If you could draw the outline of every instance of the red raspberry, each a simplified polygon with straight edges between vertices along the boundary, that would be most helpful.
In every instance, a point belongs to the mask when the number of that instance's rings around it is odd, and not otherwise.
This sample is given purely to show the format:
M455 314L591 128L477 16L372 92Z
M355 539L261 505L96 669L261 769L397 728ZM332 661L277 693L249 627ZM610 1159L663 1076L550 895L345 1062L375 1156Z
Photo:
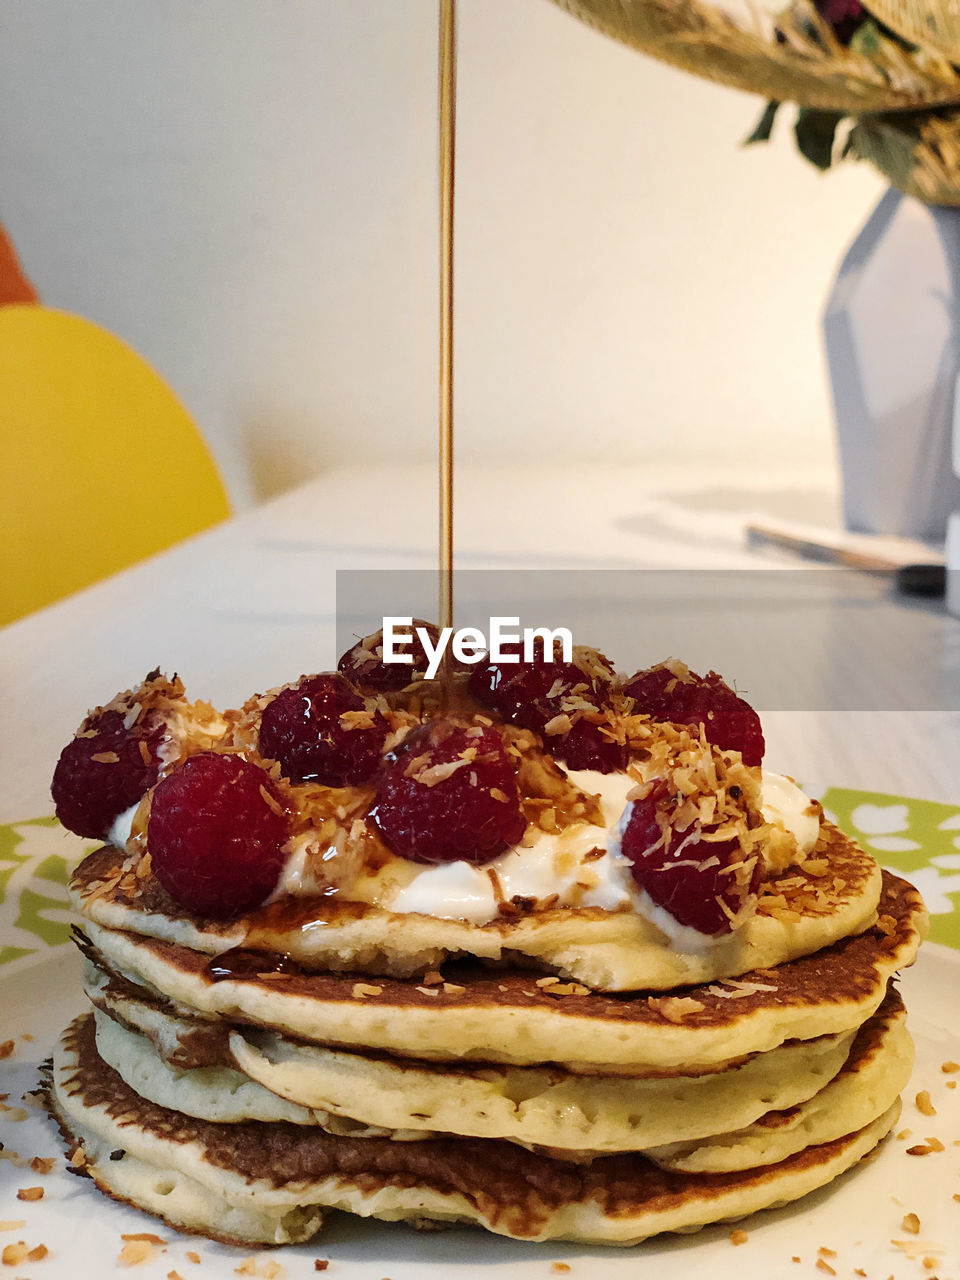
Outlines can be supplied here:
M583 717L574 724L571 730L561 740L549 736L545 739L548 749L571 770L593 770L606 774L625 770L628 762L626 748L611 740L601 732L599 725Z
M849 45L855 33L868 16L859 0L814 0L814 6L832 29L840 44Z
M80 734L93 732L93 736L76 736L61 752L53 777L51 789L58 819L69 830L83 837L106 839L115 818L140 800L157 780L160 764L157 752L163 735L163 724L149 728L139 722L128 729L124 727L124 719L117 710L107 710L87 718L81 727Z
M469 681L470 691L477 700L495 709L504 719L541 734L549 720L569 709L564 705L568 700L581 698L599 709L609 689L613 668L608 659L592 650L587 651L574 649L572 663L546 660L541 645L532 661L496 662L487 657L475 667ZM513 646L512 651L519 654L519 647Z
M739 751L745 764L758 767L762 762L765 746L760 720L755 710L732 690L715 671L703 678L680 664L674 664L682 674L677 676L670 667L661 664L634 676L623 692L635 700L635 710L658 720L681 724L703 724L707 740L722 750Z
M365 638L342 655L338 663L338 671L357 687L377 692L394 692L402 689L416 680L424 678L430 663L422 642L415 632L418 627L426 630L434 647L439 639L439 628L420 619L414 619L409 630L413 637L410 646L394 646L398 652L412 654L414 664L398 663L385 663L382 659L383 634L380 630Z
M405 858L424 863L442 863L461 859L476 864L484 863L521 839L526 825L520 806L516 774L498 733L490 727L462 725L448 720L435 720L410 733L382 775L370 818L394 852ZM457 767L447 774L443 766L456 763Z
M152 797L147 836L152 869L160 883L177 902L194 913L224 920L260 905L275 887L284 861L283 847L288 837L287 818L275 786L267 772L237 755L206 752L194 755L157 785Z
M667 783L660 782L654 785L646 799L634 802L631 815L622 836L621 851L631 861L633 878L642 889L681 924L711 936L732 932L731 921L721 902L735 915L757 890L762 873L761 859L757 857L748 882L742 882L742 875L724 869L743 860L741 844L735 839L713 841L671 828L665 846L656 813L671 803Z
M260 755L279 762L284 776L294 782L315 781L327 786L356 785L369 780L379 767L388 727L380 712L374 712L368 723L353 728L340 719L344 714L368 711L364 700L340 674L326 673L302 678L296 685L282 690L263 710L258 741Z

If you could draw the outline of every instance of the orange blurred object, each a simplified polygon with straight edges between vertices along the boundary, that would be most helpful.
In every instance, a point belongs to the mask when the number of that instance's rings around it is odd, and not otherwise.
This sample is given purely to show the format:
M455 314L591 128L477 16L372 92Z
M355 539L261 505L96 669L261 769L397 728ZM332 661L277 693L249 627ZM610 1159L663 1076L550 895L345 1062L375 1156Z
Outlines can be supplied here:
M24 274L10 238L2 226L0 226L0 306L11 304L34 303L38 302L38 295L30 282Z

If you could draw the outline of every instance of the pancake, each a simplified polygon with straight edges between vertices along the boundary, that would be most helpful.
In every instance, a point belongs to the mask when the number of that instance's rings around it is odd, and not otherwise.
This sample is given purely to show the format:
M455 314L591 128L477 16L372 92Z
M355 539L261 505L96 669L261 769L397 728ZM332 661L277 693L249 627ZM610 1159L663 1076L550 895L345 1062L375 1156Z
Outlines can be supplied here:
M329 1131L353 1132L361 1127L403 1139L439 1133L496 1138L569 1151L635 1151L659 1142L703 1137L746 1126L770 1110L792 1107L816 1095L844 1068L854 1036L802 1042L756 1057L744 1066L712 1075L645 1080L573 1076L558 1069L438 1067L431 1069L352 1054L330 1053L267 1036L273 1055L269 1059L237 1031L229 1037L235 1066L206 1066L181 1072L160 1059L149 1040L97 1012L97 1052L143 1098L201 1118L226 1122L283 1119L302 1124L320 1124Z
M527 1240L562 1239L628 1245L663 1231L686 1231L796 1199L834 1179L874 1149L897 1120L899 1105L860 1130L759 1169L727 1174L680 1174L662 1169L639 1155L605 1156L588 1165L571 1164L493 1140L440 1139L412 1142L340 1137L284 1123L217 1124L187 1117L139 1098L97 1054L92 1015L73 1022L57 1046L49 1089L50 1106L69 1144L83 1144L83 1168L105 1192L155 1214L176 1227L235 1243L274 1243L311 1238L329 1207L390 1220L473 1222L499 1234Z
M324 1127L328 1132L364 1136L389 1136L395 1141L421 1139L424 1133L373 1126L317 1109L301 1107L273 1093L234 1068L225 1066L209 1066L182 1071L172 1068L157 1055L148 1039L126 1029L102 1013L94 1014L98 1055L143 1099L193 1117L223 1124L280 1120L293 1124Z
M914 1058L913 1044L906 1026L906 1013L898 994L891 992L881 1009L860 1029L844 1067L821 1091L803 1103L786 1110L773 1110L739 1131L715 1135L703 1142L677 1142L644 1151L647 1156L663 1167L683 1172L722 1173L776 1163L807 1147L832 1141L851 1129L867 1125L892 1106L910 1079Z
M82 969L82 988L94 1007L128 1029L146 1036L164 1063L181 1070L222 1065L229 1063L229 1024L216 1018L204 1018L155 994L104 968L102 960L93 958L93 952L84 936L75 930L74 939L82 939L81 948L85 953Z
M179 1069L213 1065L235 1065L229 1042L234 1029L229 1022L200 1016L98 966L92 958L83 959L83 988L94 1006L129 1029L146 1035L162 1060ZM288 1039L269 1031L256 1032L251 1028L244 1038L261 1070L285 1069L285 1064L322 1067L341 1055L347 1063L359 1056ZM801 1041L792 1039L764 1054L770 1072L805 1071L821 1072L823 1056L849 1051L855 1031ZM394 1067L401 1069L408 1088L415 1071L444 1071L443 1064L403 1059L391 1054L364 1054L364 1064L379 1063L386 1072ZM618 1079L650 1080L674 1077L681 1073L638 1064L614 1070ZM707 1076L748 1064L760 1056L755 1053L683 1071L688 1076ZM525 1067L509 1068L518 1084L505 1086L510 1094L520 1085ZM569 1073L596 1076L597 1069ZM478 1064L490 1075L493 1070L492 1064ZM459 1061L460 1070L469 1070L472 1064ZM366 1067L352 1066L349 1071L364 1071Z
M321 1125L328 1118L325 1113L301 1106L282 1098L235 1069L223 1066L198 1067L185 1072L172 1067L161 1059L146 1038L126 1029L99 1011L94 1015L97 1050L105 1062L120 1073L125 1082L141 1096L160 1105L173 1107L186 1114L225 1123L247 1120L276 1121L282 1120L302 1125Z
M885 872L879 919L875 927L772 970L752 971L742 986L695 985L673 995L610 995L573 988L524 974L476 969L457 970L456 980L433 988L388 978L371 982L336 974L302 973L278 963L278 957L245 954L218 959L219 981L213 977L207 955L173 944L87 923L90 940L113 970L158 994L209 1017L266 1027L296 1038L337 1048L374 1050L406 1058L565 1065L569 1069L613 1074L620 1068L690 1071L773 1049L788 1040L842 1034L860 1026L879 1007L893 973L914 961L928 918L919 893L906 882Z
M660 1142L659 1133L679 1142L681 1133L711 1135L742 1127L772 1109L791 1107L817 1094L842 1068L852 1045L853 1035L797 1043L756 1057L743 1066L705 1076L667 1076L651 1079L573 1075L556 1068L425 1066L295 1044L269 1033L232 1032L230 1044L234 1060L246 1075L288 1099L312 1099L310 1105L390 1128L433 1130L472 1137L499 1138L557 1149L592 1152L640 1150Z
M82 917L97 924L213 955L238 947L280 952L307 969L409 977L437 968L448 959L463 956L498 962L528 962L601 991L659 990L739 976L754 969L774 967L819 950L869 927L876 918L882 878L874 858L825 821L814 854L804 863L767 876L761 884L756 912L738 930L684 949L638 911L559 907L479 926L464 920L390 911L337 897L282 897L261 909L225 923L196 917L170 899L153 875L134 872L125 852L109 846L90 854L79 866L71 881L71 899Z

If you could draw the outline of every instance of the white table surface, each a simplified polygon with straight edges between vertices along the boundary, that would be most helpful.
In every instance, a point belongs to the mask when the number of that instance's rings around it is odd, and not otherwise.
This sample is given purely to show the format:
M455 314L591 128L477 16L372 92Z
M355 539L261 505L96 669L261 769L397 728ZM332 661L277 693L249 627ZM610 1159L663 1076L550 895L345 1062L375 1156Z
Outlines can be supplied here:
M330 666L336 658L334 574L341 569L430 569L435 561L435 480L431 467L337 470L13 625L0 632L0 743L0 821L17 821L51 811L48 787L56 757L87 709L137 681L154 665L183 676L189 696L206 698L222 707L238 705L251 693ZM829 520L837 502L827 476L797 468L790 475L659 473L594 466L581 468L492 468L462 472L457 485L457 554L460 567L499 569L747 569L784 563L745 549L741 527L749 511ZM829 710L823 705L811 710L777 710L764 713L769 764L805 781L960 802L960 713L948 710ZM960 650L960 623L934 610L928 620L938 657L953 679ZM825 635L818 641L837 688L856 678L859 658ZM663 658L654 629L638 639L636 653L613 653L622 670ZM603 644L603 637L576 634L578 642Z
M432 568L435 502L432 471L414 468L390 472L335 472L0 632L0 744L0 822L16 822L51 812L48 783L58 753L85 712L156 665L182 673L189 693L229 707L249 694L335 661L334 577L338 568ZM788 1211L750 1221L750 1252L730 1249L726 1227L621 1253L570 1245L532 1249L459 1232L424 1237L377 1224L340 1222L313 1244L281 1253L286 1275L306 1278L315 1256L328 1257L345 1280L497 1275L546 1276L553 1258L568 1258L576 1275L634 1276L645 1264L662 1275L787 1277L794 1251L813 1269L812 1249L823 1241L836 1248L846 1270L861 1263L874 1275L901 1274L904 1258L889 1244L906 1207L918 1207L932 1239L953 1241L956 1221L940 1164L904 1169L902 1147L892 1146L855 1181ZM757 507L782 515L823 514L832 496L821 478L780 478L657 477L599 468L570 472L493 471L461 477L458 493L459 563L480 568L584 568L587 583L601 569L757 569L775 563L743 548L742 526L752 487ZM960 714L948 711L830 711L820 708L765 713L769 763L811 783L960 802ZM52 1277L103 1275L114 1266L122 1231L157 1230L157 1224L97 1199L81 1184L53 1173L44 1202L13 1207L3 1217L26 1220L22 1237L51 1247L42 1269ZM7 1035L34 1034L6 1064L5 1087L19 1094L35 1082L37 1060L79 999L72 948L16 960L17 983L0 981ZM944 995L956 986L951 952L928 947L923 963L905 982L921 1052L920 1072L906 1093L937 1086L939 1061L957 1056ZM244 1251L188 1240L158 1228L170 1246L149 1274L188 1273L183 1247L199 1248L210 1276L233 1276ZM940 920L951 915L956 885L955 813L936 846L947 854L920 872ZM863 655L845 649L828 629L815 632L829 687L836 693L859 678ZM920 616L933 664L954 673L960 623L933 609ZM2 1137L25 1151L53 1152L49 1133L33 1114L22 1126L7 1124ZM664 656L653 621L615 656L622 668ZM943 1088L937 1091L938 1131L949 1144L957 1130L955 1098ZM907 805L862 805L875 819ZM926 1134L911 1103L904 1121ZM905 817L875 830L900 832ZM890 850L893 838L881 835L873 845Z

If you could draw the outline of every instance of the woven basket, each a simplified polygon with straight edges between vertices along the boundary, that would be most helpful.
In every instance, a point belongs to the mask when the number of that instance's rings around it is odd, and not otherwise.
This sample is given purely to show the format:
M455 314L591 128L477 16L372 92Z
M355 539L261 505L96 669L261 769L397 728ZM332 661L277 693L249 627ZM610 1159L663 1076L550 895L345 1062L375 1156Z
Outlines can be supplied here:
M705 0L553 0L558 5L602 33L679 68L773 100L854 117L846 153L872 162L894 185L928 203L960 204L960 9L955 0L867 0L871 15L917 49L910 51L881 31L868 56L841 45L810 3L794 5L788 13L764 20L759 14L748 27Z

